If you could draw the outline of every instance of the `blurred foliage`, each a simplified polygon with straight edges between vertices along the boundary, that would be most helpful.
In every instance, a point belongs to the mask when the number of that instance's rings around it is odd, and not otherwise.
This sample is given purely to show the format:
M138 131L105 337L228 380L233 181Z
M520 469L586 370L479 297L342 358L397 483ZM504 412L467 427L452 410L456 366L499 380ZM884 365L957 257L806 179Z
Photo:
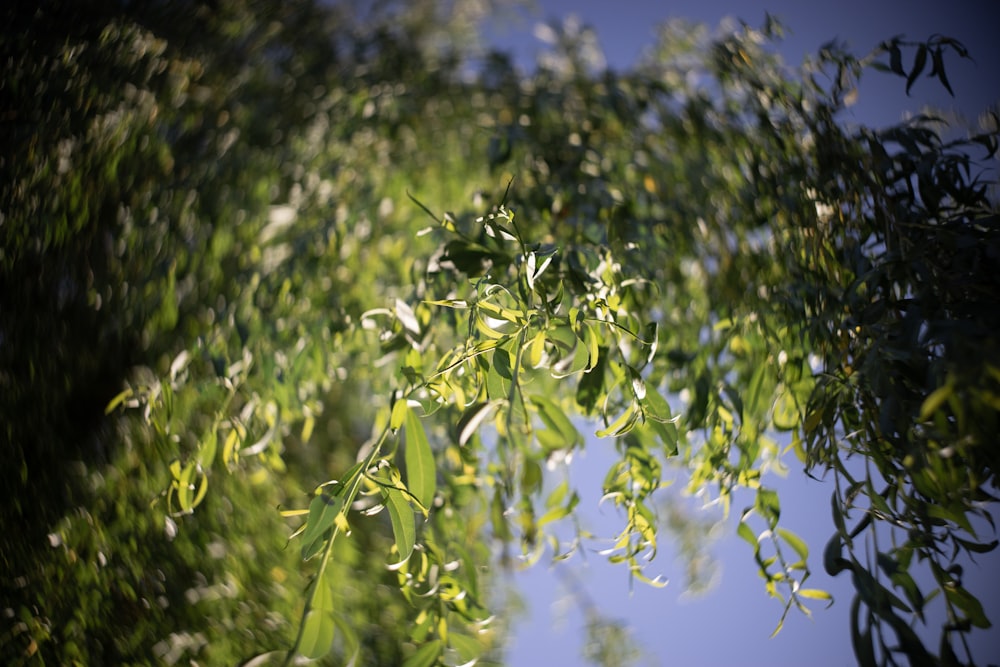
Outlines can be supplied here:
M974 594L963 587L956 557L995 549L990 537L1000 390L997 209L985 168L997 150L996 113L980 131L946 142L936 118L919 116L885 129L848 127L841 118L865 72L889 73L908 89L926 70L950 91L945 65L969 54L954 40L888 41L861 60L831 42L794 73L770 49L782 26L769 16L761 29L667 24L640 64L620 74L606 69L592 30L574 21L543 30L550 47L530 74L478 44L476 28L499 7L487 2L383 2L364 12L347 3L213 1L142 3L97 1L14 3L3 10L3 176L0 186L0 371L3 471L3 614L14 621L0 639L4 662L286 664L300 655L336 664L449 665L500 660L505 622L495 616L491 565L565 559L599 542L573 520L580 500L564 472L584 440L574 416L590 417L619 454L601 489L624 523L604 555L642 582L663 583L646 572L663 528L687 536L696 523L661 507L667 465L684 466L688 489L729 508L738 487L755 494L738 523L768 591L789 611L830 595L808 587L810 547L780 522L780 498L764 481L790 451L810 474L833 477L833 537L822 555L830 574L849 570L856 589L851 640L863 664L972 662L964 637L990 624ZM612 665L629 638L592 608L587 658ZM913 628L933 604L946 610L939 645L926 646ZM697 557L697 540L684 537L683 552Z

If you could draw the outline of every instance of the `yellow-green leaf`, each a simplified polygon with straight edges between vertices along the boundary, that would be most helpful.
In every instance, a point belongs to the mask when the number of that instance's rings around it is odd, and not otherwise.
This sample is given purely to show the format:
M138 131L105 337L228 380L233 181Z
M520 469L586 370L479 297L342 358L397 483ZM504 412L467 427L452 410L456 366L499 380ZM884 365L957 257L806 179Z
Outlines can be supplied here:
M529 352L529 363L532 368L537 368L541 365L543 356L546 337L544 331L539 331L534 337L531 342Z
M334 640L335 625L331 611L321 609L312 609L305 616L298 649L301 654L310 659L317 659L326 655L330 650Z
M953 392L953 386L949 383L935 389L931 394L929 394L922 404L919 419L921 421L926 421L935 414L942 404L946 402Z
M638 404L634 400L623 413L613 422L605 428L597 431L596 436L601 438L611 436L617 436L625 434L633 428L639 416Z
M442 648L442 642L438 639L434 639L422 645L403 663L403 667L431 667L436 664Z
M780 430L792 430L798 425L800 417L799 411L794 397L788 389L784 389L779 395L774 404L772 415L773 425Z
M333 496L323 493L314 498L310 504L306 527L303 537L303 558L307 558L315 553L312 547L333 524L343 505L343 499L339 496Z
M105 408L105 416L112 412L127 399L132 395L132 389L127 389L114 396Z
M412 553L415 543L415 525L412 508L401 491L391 487L382 487L381 491L390 517L397 549L401 562L407 560Z
M780 527L775 530L785 542L792 547L802 560L805 561L808 557L809 552L808 547L804 541L797 535L789 530Z
M405 432L405 450L404 450L408 489L413 496L425 507L430 507L436 491L436 469L432 451L421 421L415 412L411 409L407 408L405 412L404 424Z
M801 597L819 600L833 601L833 596L828 592L818 589L799 589L796 594Z
M390 418L390 427L393 432L396 432L403 424L407 414L409 411L407 400L401 397L395 400L392 407Z

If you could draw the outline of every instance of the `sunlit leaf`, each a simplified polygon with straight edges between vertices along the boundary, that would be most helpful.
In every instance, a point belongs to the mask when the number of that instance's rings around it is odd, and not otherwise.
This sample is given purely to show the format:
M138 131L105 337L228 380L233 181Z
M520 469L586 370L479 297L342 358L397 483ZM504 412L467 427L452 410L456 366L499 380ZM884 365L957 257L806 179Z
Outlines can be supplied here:
M425 507L430 507L433 501L436 490L436 467L432 450L420 419L412 409L407 409L405 415L405 447L404 452L406 468L408 489L418 501Z
M614 421L605 428L601 429L596 432L597 437L602 438L611 436L614 437L622 435L626 433L632 429L636 423L640 414L637 403L633 401Z
M414 334L420 335L420 324L412 308L402 300L396 298L395 309L395 315L405 329Z
M442 650L442 642L438 639L434 639L420 646L415 653L408 657L403 663L403 667L433 667L437 662Z
M775 428L782 430L792 430L798 425L800 416L798 406L792 393L786 388L778 395L773 407L772 418Z
M448 643L451 648L455 650L462 665L468 665L473 664L476 659L479 658L483 650L483 646L478 640L471 636L465 634L454 632L450 632L448 636Z
M795 595L810 599L829 601L832 603L833 597L829 592L818 589L798 589Z
M737 530L737 534L749 544L754 549L755 553L759 550L759 544L755 534L748 524L742 521L738 525Z
M398 431L402 426L409 411L408 403L406 399L397 397L393 403L390 415L390 429L394 432Z
M125 400L131 397L133 393L132 389L130 388L121 392L112 398L105 407L105 415L111 414L117 407L125 402Z
M382 487L381 491L391 522L396 545L400 561L406 561L412 553L416 539L415 523L412 508L404 495L399 489L388 487Z
M929 394L923 402L921 406L919 418L921 422L928 421L950 397L954 390L950 383L939 387Z
M780 536L798 555L803 561L808 560L809 549L805 542L796 534L789 530L780 527L775 530Z
M314 498L310 503L305 531L302 536L303 547L302 545L303 558L308 558L305 553L309 552L314 553L313 548L316 542L320 541L324 533L333 526L335 521L343 506L343 498L339 496L332 496L322 492Z
M331 612L320 609L315 609L308 612L305 616L301 633L301 639L298 646L300 654L311 659L317 659L326 655L331 649L335 633L336 626Z

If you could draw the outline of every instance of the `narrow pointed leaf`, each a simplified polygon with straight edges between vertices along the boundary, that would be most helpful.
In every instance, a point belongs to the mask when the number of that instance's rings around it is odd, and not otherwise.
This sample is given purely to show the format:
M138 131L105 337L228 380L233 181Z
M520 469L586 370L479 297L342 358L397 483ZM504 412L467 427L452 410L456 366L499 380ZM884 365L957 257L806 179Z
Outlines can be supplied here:
M561 408L548 398L537 394L530 397L531 402L539 409L539 416L548 428L559 434L566 446L573 446L579 439L579 434L577 430Z
M434 639L422 645L403 663L403 667L433 667L437 662L442 650L442 643L440 639Z
M413 510L403 494L399 489L384 486L381 491L384 499L386 508L389 514L400 562L407 560L413 551L416 537Z
M307 559L317 552L313 549L315 543L319 541L323 535L334 523L343 506L343 499L338 496L333 496L323 493L311 500L305 531L303 535L303 558Z
M804 562L808 557L809 552L808 547L804 541L796 534L789 530L780 527L775 530L781 538L789 545L791 546Z
M460 445L465 445L476 431L481 423L488 417L495 404L492 402L481 402L473 405L466 409L459 421L458 426L458 437Z
M432 451L421 421L414 410L407 408L405 416L405 459L408 489L419 502L425 507L430 507L436 491L436 469Z
M331 612L324 609L313 609L306 614L303 624L301 639L298 648L299 652L304 656L311 659L318 659L329 653L333 643L336 625Z
M927 54L927 49L926 45L922 44L918 48L914 61L914 65L908 76L906 86L906 94L909 95L912 85L923 71L926 64Z

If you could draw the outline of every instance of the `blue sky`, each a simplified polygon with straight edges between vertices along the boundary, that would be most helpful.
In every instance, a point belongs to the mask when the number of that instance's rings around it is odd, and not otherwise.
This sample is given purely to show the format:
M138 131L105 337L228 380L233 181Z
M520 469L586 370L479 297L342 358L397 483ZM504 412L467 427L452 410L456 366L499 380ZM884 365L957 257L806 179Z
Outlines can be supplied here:
M980 111L1000 101L1000 40L995 29L1000 23L1000 2L980 0L956 0L951 3L843 0L823 3L783 0L768 3L713 0L669 2L540 0L538 13L525 13L520 23L493 31L494 43L514 51L520 64L530 64L540 46L531 36L534 23L575 14L595 29L610 67L624 70L653 40L656 24L675 17L717 26L724 17L735 17L760 26L767 10L782 20L788 32L779 49L788 64L795 65L825 42L835 38L845 42L854 53L865 54L883 40L899 34L917 41L938 32L964 42L976 62L949 60L948 74L957 97L951 98L934 80L920 79L907 98L901 79L877 73L868 74L848 121L878 126L889 124L924 105L960 111L973 120ZM731 517L713 551L721 566L721 581L709 595L691 600L683 596L683 566L662 553L652 574L663 573L673 581L662 591L638 584L630 594L626 570L609 566L593 553L584 562L574 557L574 574L606 617L627 623L645 657L639 665L677 665L685 667L724 665L854 665L847 622L852 590L848 580L828 578L818 557L832 530L830 515L830 484L809 481L793 463L788 479L771 479L782 495L782 523L804 537L812 549L810 586L833 592L837 602L828 610L817 602L811 620L793 611L779 636L769 639L783 608L765 594L747 545L734 536L735 517ZM521 589L527 609L516 621L507 663L516 666L582 664L583 615L545 562L512 578ZM610 537L620 524L611 509L596 508L601 479L612 461L609 444L591 440L584 457L574 462L573 479L583 498L580 506L590 527ZM1000 576L994 576L1000 557L995 553L979 561L987 567L967 573L967 585L984 601L990 618L1000 619ZM1000 663L1000 630L980 634L978 660ZM738 499L732 506L737 513L742 505Z

